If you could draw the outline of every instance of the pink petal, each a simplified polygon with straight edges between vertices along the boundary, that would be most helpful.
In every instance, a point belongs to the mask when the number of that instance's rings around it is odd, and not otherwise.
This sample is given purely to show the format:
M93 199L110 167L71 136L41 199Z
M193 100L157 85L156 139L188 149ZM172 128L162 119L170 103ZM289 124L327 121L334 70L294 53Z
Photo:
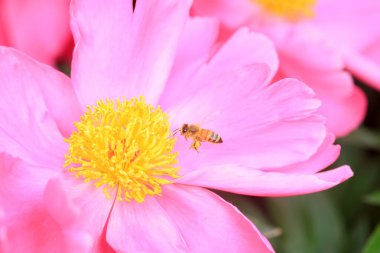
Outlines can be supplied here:
M208 59L210 53L215 45L217 37L219 30L219 24L216 19L206 18L202 18L196 17L194 18L189 18L186 23L185 28L181 36L179 41L174 63L170 74L176 74L177 69L186 68L188 64L192 65L194 61L198 61L201 57L203 65Z
M184 88L190 86L194 76L206 63L210 57L210 53L213 52L219 30L219 24L214 19L198 18L189 18L180 39L173 67L170 73L170 77L160 98L159 104L164 108L169 108L172 102L178 100L184 96Z
M367 50L374 45L378 45L380 40L380 30L379 26L373 25L380 23L380 4L378 1L366 0L360 2L353 0L346 1L344 0L335 0L333 1L321 1L317 6L317 13L314 23L337 48L335 49L343 52L348 69L356 76L376 89L380 89L380 57L376 61Z
M155 103L160 95L172 66L178 42L185 23L190 6L190 1L177 1L173 0L161 2L151 1L137 1L135 10L132 12L132 2L124 0L112 1L87 1L75 0L73 3L72 26L76 44L76 49L74 54L72 74L74 84L83 106L90 104L101 98L112 98L124 96L128 98L144 95L149 103Z
M61 253L68 252L72 253L81 252L93 252L88 250L92 242L90 237L85 233L65 232L49 215L42 207L36 207L32 212L16 218L10 221L10 225L6 225L5 234L7 242L6 245L8 252L36 252L47 253L54 252Z
M206 1L202 0L195 0L192 7L192 11L194 15L205 16L209 16L218 18L223 24L231 28L235 28L241 25L250 19L254 6L253 4L246 0L233 0L235 1L227 0L210 0Z
M253 22L252 28L267 35L268 37L272 39L280 55L281 61L280 59L281 66L292 69L292 64L295 64L298 68L309 69L313 69L319 71L335 70L342 69L344 65L340 52L336 50L336 47L325 36L323 32L314 25L310 23L290 23L269 19L257 26ZM282 63L285 59L286 63Z
M79 239L70 242L71 247L82 247L90 252L106 252L107 245L105 245L104 233L108 217L110 214L113 203L115 199L115 191L111 192L111 198L107 199L101 189L97 189L92 185L88 183L84 183L82 179L75 179L70 175L64 175L65 180L59 179L54 179L48 182L44 195L44 201L50 216L65 230L65 234L70 235L74 235L78 232L85 237L85 241L80 243Z
M201 169L190 172L181 178L177 180L177 183L187 184L200 186L247 195L275 197L299 195L322 191L333 187L345 181L353 175L352 170L347 166L342 166L335 169L314 174L300 174L281 172L267 172L232 164L227 164L223 165L214 165L206 166Z
M49 179L58 176L51 169L31 166L18 159L2 154L0 157L0 196L1 207L0 228L2 234L0 239L5 241L6 252L78 252L78 248L83 252L88 252L86 249L91 240L87 234L79 231L74 233L64 228L62 221L70 221L61 217L67 217L70 210L54 205L59 199L63 195L55 195L56 199L54 199L54 192L46 200L54 201L55 203L44 203L44 189ZM60 215L51 216L49 209L57 209ZM54 218L59 216L59 221Z
M319 112L328 119L326 122L328 129L339 137L347 134L357 128L362 121L364 117L366 109L366 100L364 94L357 88L355 88L352 78L347 72L343 70L343 59L340 54L323 39L318 36L306 39L301 36L303 30L298 26L299 30L295 29L295 34L292 39L280 46L280 57L281 63L279 77L292 76L304 82L312 88L316 93L316 98L321 99L322 105ZM301 26L304 30L308 27ZM297 53L302 50L302 54Z
M359 61L358 66L354 69L358 70L356 71L349 66L348 67L352 71L362 80L371 86L380 91L380 75L378 74L380 71L380 35L375 42L370 45L364 50L360 54L364 59Z
M10 252L10 248L9 244L10 244L9 240L7 236L7 229L5 225L4 224L4 220L3 222L4 217L2 216L4 216L3 212L0 206L0 252Z
M1 20L3 19L0 19L0 45L7 45L6 35L5 34L5 24L2 23L5 23Z
M84 183L82 179L75 179L74 176L65 174L59 179L55 178L49 181L45 189L43 203L47 213L55 223L59 225L66 237L65 246L78 250L75 252L114 252L105 241L105 233L106 223L111 211L115 198L115 190L110 193L110 199L107 199L101 188L97 188L89 183Z
M237 67L257 63L262 63L267 64L270 69L270 76L267 78L271 80L278 68L278 58L272 41L262 34L251 32L247 28L243 28L236 31L233 35L220 49L210 60L209 65L210 68L214 68L214 71L218 74L231 70Z
M218 196L210 191L196 187L180 185L168 185L163 192L163 197L158 199L160 204L178 227L181 232L184 239L192 252L252 252L253 248L255 252L274 252L270 244L267 240L250 221L243 216L238 209L226 202Z
M205 86L208 86L214 79L231 72L239 68L258 63L267 65L270 70L262 84L267 84L274 75L278 67L278 59L273 45L269 39L260 34L250 32L246 29L240 29L225 43L218 48L214 45L215 48L206 53L203 58L199 59L195 66L189 65L190 72L183 76L179 75L183 73L175 73L173 69L174 78L170 79L167 89L164 90L160 103L165 109L174 106L179 102L191 97ZM206 47L210 48L210 44L212 38L208 38L206 43L202 43L202 47ZM188 64L187 61L181 64ZM215 49L218 49L215 53Z
M79 208L72 203L65 192L64 187L64 183L59 178L50 179L45 188L44 195L44 202L47 209L52 218L62 226L68 226L76 220L77 220L80 212Z
M310 24L300 23L302 24L292 25L280 23L275 23L270 26L261 27L262 32L266 33L273 39L280 54L280 58L281 68L288 73L301 75L304 70L309 72L314 71L321 73L330 74L327 72L338 71L342 71L344 66L342 56L331 43L318 28Z
M269 243L260 233L237 209L209 191L199 188L187 186L174 185L164 187L162 197L150 198L141 204L131 203L117 203L111 215L108 228L107 239L114 248L126 252L235 252L252 252L252 248L259 252L274 252Z
M140 204L133 201L128 203L124 202L115 202L107 227L107 242L118 252L190 252L182 235L181 231L173 221L171 217L167 214L156 198L152 197L148 197L144 202Z
M363 121L366 113L367 105L367 99L363 91L358 87L354 86L352 91L349 96L345 96L333 97L331 93L327 90L317 93L322 102L322 105L319 112L327 118L326 124L328 129L339 137L344 136L348 134L358 128Z
M219 164L230 163L237 163L259 169L268 167L275 168L306 160L315 153L325 137L326 133L323 119L313 113L319 107L319 101L313 99L314 93L302 83L292 79L285 79L269 86L262 85L268 73L265 66L256 64L233 72L221 77L202 89L182 106L175 108L169 112L173 123L173 128L181 127L182 123L200 124L202 128L213 130L220 135L223 140L223 144L215 144L203 143L200 149L200 154L188 148L192 142L186 142L182 136L178 137L178 144L177 148L180 154L179 160L182 168L181 173L186 174L186 170L195 171L198 167L211 162Z
M339 137L347 135L358 127L364 119L367 106L367 100L361 89L355 86L350 75L344 71L340 70L323 71L319 71L315 69L305 67L306 63L298 62L298 66L293 65L293 69L287 60L283 61L284 66L281 70L279 76L292 76L304 82L316 92L316 98L320 99L322 103L318 111L322 115L326 118L327 129Z
M352 52L346 52L344 56L347 69L364 82L377 90L380 90L380 63L372 60L370 57L366 57L358 53Z
M7 226L5 231L7 243L8 252L39 252L44 253L53 252L62 253L66 251L64 236L61 230L47 214L43 210L36 208L33 212L27 215L18 217L10 223L12 225Z
M380 42L379 44L380 37L377 41L367 46L365 50L362 53L377 64L380 65Z
M106 240L106 228L105 228L102 236L98 244L96 249L92 249L94 250L91 252L98 253L114 253L119 252L121 251L116 251L110 246Z
M44 216L48 216L54 224L70 234L69 229L80 231L99 236L102 232L107 218L114 200L107 199L100 189L96 190L94 186L72 179L63 180L56 177L62 176L61 172L55 172L48 168L39 167L28 165L22 161L3 154L0 157L0 198L6 217L22 216L28 219L42 212ZM96 207L102 206L101 210Z
M370 44L379 39L380 34L380 30L379 26L373 26L380 22L380 17L378 14L380 11L380 3L375 0L366 0L359 2L355 0L323 0L318 2L316 10L316 14L313 23L321 29L327 38L335 44L339 50L344 49L342 50L348 49L358 51L365 49Z
M266 171L277 171L287 173L312 174L316 173L318 172L334 163L340 155L340 151L341 149L339 145L334 145L335 138L333 134L329 133L324 140L324 141L315 154L305 161L289 165L284 167L274 169L270 168Z
M93 241L92 237L88 234L86 233L75 231L65 231L64 234L66 250L66 252L70 252L77 253L75 252L88 253L92 253L95 252L90 249L92 249Z
M105 228L108 217L110 214L115 198L116 191L110 192L110 199L107 198L103 192L101 187L97 188L90 183L84 183L82 178L76 178L72 175L67 175L62 182L54 181L52 187L50 187L51 195L64 196L55 203L56 207L61 206L61 210L71 210L59 220L57 217L57 221L64 223L69 226L71 230L83 231L91 235L95 242L91 251L92 253L99 245L102 234ZM54 218L62 214L58 208L50 207L49 210ZM71 220L75 220L75 223L71 224ZM58 184L63 183L62 187Z
M224 115L224 109L234 109L230 108L234 103L243 102L250 99L248 92L257 92L264 89L267 84L266 81L268 79L269 69L267 65L261 64L253 64L241 67L239 66L209 79L208 85L201 86L192 96L188 96L187 99L176 105L171 107L168 111L173 127L179 127L184 123L189 123L196 124L200 123L207 124L213 123L216 119ZM239 103L239 107L242 108L242 107Z
M66 145L64 142L62 134L67 135L73 127L73 122L80 112L79 108L70 85L69 79L59 72L47 66L40 64L26 56L14 50L2 47L0 50L0 92L3 96L0 102L0 137L2 141L0 145L0 152L6 152L16 157L19 157L31 163L48 165L54 167L58 167L62 166Z
M70 40L71 35L69 25L69 0L57 0L53 1L47 0L26 0L22 1L6 0L1 1L1 13L3 25L0 24L4 30L0 30L6 38L6 45L11 46L25 52L34 58L45 63L53 65L57 59L63 52Z
M93 186L79 182L78 186L66 183L62 184L61 180L51 179L60 175L52 169L28 165L23 161L11 157L5 154L0 154L0 244L5 240L6 244L0 246L5 248L10 252L94 252L100 247L99 243L94 244L104 229L106 220L109 214L113 201L105 199L104 194ZM105 246L96 252L104 252Z
M29 165L25 162L19 159L15 158L1 152L0 157L0 198L1 206L6 215L10 215L27 212L31 212L35 206L42 201L43 191L49 179L57 175L57 171L55 171L50 168Z

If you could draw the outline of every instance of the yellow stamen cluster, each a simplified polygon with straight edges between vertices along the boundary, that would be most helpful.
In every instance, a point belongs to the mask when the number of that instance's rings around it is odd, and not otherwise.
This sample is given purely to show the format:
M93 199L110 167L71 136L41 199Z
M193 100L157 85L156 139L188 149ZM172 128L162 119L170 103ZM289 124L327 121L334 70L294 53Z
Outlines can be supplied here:
M145 103L144 98L127 100L99 100L96 106L89 106L79 122L75 123L77 130L66 141L69 145L68 152L65 157L65 167L69 167L69 172L75 173L76 177L83 178L85 182L93 181L96 187L102 187L105 194L109 199L111 189L117 189L116 199L129 201L134 200L140 203L144 201L147 195L161 195L161 185L170 184L174 178L178 178L178 168L174 166L177 162L177 154L173 150L176 139L172 138L168 116L159 107L155 108Z
M313 8L315 6L316 0L250 0L255 2L261 6L264 10L273 14L287 19L292 21L296 21L301 19L308 18L312 17L314 15Z

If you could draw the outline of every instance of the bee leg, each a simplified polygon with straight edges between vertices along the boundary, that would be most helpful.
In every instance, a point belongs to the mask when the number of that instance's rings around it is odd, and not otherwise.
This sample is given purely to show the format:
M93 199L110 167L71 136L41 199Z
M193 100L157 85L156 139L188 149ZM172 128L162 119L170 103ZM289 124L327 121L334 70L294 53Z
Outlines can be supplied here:
M192 144L189 149L193 149L197 151L199 153L198 147L199 148L201 146L201 142L195 140Z

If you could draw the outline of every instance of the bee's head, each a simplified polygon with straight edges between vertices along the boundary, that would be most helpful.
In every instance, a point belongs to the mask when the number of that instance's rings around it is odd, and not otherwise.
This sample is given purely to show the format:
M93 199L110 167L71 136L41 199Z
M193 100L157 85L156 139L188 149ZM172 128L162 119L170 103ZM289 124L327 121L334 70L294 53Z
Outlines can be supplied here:
M180 130L180 133L183 134L187 132L188 130L188 124L183 124Z
M185 134L188 130L188 124L183 124L181 128L178 128L173 131L173 136L177 133L179 132L181 135Z

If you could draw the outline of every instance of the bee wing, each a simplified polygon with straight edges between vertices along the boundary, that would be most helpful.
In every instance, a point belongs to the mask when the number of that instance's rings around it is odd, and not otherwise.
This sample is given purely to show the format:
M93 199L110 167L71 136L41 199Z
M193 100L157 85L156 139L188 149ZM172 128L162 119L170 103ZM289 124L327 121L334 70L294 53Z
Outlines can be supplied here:
M191 125L188 127L188 131L190 131L192 133L197 133L198 132L200 128L196 125Z
M209 123L220 117L220 111L215 111L213 112L208 114L204 116L201 120L199 124L196 124L199 126L206 127L206 128L211 124Z

